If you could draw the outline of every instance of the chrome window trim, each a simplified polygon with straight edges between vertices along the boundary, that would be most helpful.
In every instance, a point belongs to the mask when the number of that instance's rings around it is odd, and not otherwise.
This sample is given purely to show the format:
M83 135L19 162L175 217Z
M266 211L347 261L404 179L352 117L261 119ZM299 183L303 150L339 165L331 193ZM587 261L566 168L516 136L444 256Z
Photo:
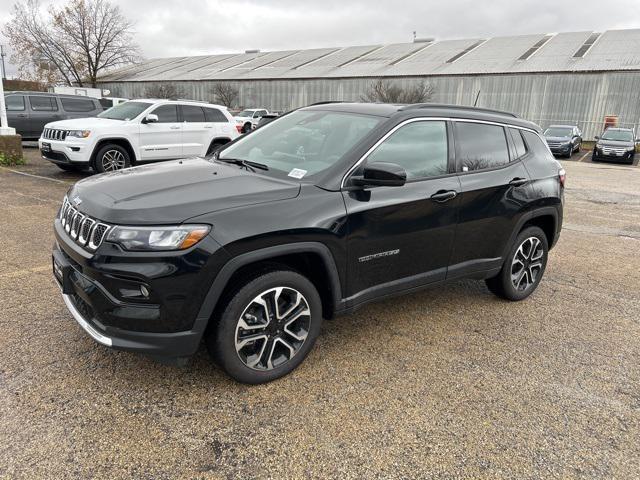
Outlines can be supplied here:
M340 187L341 189L345 188L346 180L367 158L377 147L400 128L411 123L421 121L442 121L476 123L485 124L517 129L531 132L537 135L546 143L540 133L531 128L524 127L507 123L484 120L468 119L452 117L414 117L406 120L397 125L384 135L369 149L360 158L345 174L342 178Z

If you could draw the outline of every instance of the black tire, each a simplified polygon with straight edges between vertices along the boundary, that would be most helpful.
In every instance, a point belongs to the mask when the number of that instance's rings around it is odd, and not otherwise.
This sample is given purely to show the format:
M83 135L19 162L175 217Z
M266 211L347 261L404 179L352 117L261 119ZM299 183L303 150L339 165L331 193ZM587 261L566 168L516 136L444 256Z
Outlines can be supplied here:
M64 171L69 172L79 172L83 170L83 166L74 165L60 164L56 164L57 167Z
M131 167L130 156L126 149L116 144L108 144L101 147L96 154L93 163L93 168L96 172L101 173L120 170ZM111 157L114 160L110 160Z
M596 162L600 160L599 159L597 154L595 150L595 148L592 154L592 162Z
M319 334L322 321L322 305L320 297L314 285L305 277L297 272L286 270L277 270L259 274L256 278L238 286L226 299L223 307L219 312L216 324L207 335L206 342L209 352L216 362L229 376L242 383L251 384L265 383L279 378L293 371L305 358L312 348ZM309 315L301 315L290 324L298 330L297 335L304 338L301 342L288 334L286 324L288 316L278 322L277 317L269 316L266 325L264 322L268 309L257 304L255 299L263 299L266 304L274 305L268 300L274 298L281 302L285 311L294 304L293 300L287 303L287 299L299 298L293 292L301 294L302 298L297 307L293 308L292 318L299 312L298 307L303 312L308 311ZM251 341L237 350L236 345L246 339L247 335L262 336L267 338ZM279 297L273 290L283 287ZM245 322L247 330L241 326L240 321ZM281 354L274 359L275 352Z
M243 134L248 132L251 131L252 126L251 123L248 122L244 124L241 131Z
M635 164L634 163L635 157L635 153L633 153L630 157L628 164L631 165Z
M531 226L519 233L505 261L499 274L492 278L485 280L486 284L490 291L499 297L512 301L519 301L525 299L535 291L544 274L548 257L548 242L545 234L539 227ZM535 238L539 243L533 247L533 255L529 254L533 261L523 258L519 252L521 245L525 254L527 250L526 243ZM515 261L516 255L523 260L530 263L531 268L520 261L525 275L518 284L520 288L516 288L514 283L517 279L519 270ZM538 245L542 255L538 258ZM534 267L539 263L540 267ZM528 285L523 285L523 281Z

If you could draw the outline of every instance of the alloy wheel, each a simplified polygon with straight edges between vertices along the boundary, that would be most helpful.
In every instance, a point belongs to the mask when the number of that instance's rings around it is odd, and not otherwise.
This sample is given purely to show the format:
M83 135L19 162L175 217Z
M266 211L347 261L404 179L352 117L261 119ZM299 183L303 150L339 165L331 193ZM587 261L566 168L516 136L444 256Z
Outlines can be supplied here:
M543 267L544 248L542 242L536 237L528 237L519 246L514 256L511 267L511 280L514 287L517 291L525 291L531 288L536 282Z
M239 358L246 366L252 369L265 371L274 369L290 361L299 351L305 342L309 333L311 324L311 313L309 305L305 297L298 291L289 287L276 287L262 292L249 302L238 321L235 332L235 348Z
M101 159L102 168L104 172L124 169L126 163L123 153L117 150L107 150L103 155Z

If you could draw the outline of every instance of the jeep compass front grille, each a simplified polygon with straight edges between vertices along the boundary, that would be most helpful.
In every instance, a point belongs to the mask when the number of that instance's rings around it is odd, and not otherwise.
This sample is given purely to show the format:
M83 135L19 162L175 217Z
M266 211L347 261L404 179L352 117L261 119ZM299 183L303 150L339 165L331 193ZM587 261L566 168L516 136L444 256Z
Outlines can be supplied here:
M63 204L61 208L59 217L61 224L65 231L71 238L76 243L88 250L94 251L100 246L111 226L100 222L82 213L72 206L67 197L65 197Z
M68 133L68 131L66 130L53 129L49 128L45 128L43 131L42 137L45 139L55 140L59 140L61 141L65 140Z

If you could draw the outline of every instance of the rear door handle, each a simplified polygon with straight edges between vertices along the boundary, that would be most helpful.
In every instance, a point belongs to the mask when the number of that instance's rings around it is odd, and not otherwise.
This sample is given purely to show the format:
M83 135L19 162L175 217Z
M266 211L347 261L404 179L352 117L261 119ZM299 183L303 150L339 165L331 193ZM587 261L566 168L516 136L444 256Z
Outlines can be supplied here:
M509 185L517 187L525 185L527 182L528 184L528 180L524 178L516 177L509 182Z
M442 190L437 192L430 197L433 200L437 202L442 203L446 202L456 197L457 196L457 192L453 190L446 191Z

